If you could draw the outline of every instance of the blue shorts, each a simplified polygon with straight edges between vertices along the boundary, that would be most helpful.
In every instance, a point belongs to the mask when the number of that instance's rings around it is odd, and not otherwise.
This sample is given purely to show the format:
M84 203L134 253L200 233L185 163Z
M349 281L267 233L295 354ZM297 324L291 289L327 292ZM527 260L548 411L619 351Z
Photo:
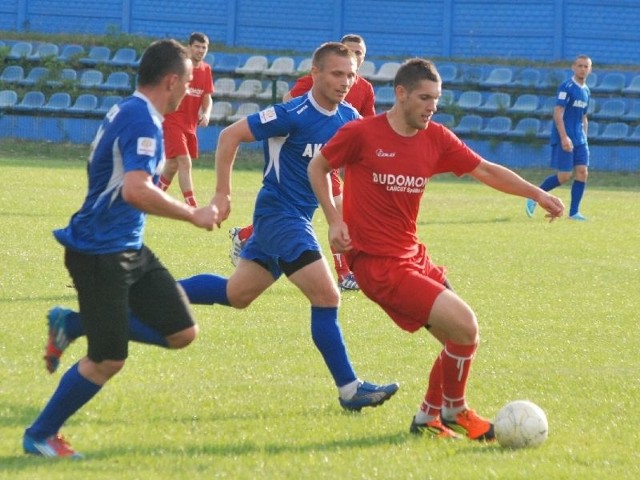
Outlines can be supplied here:
M567 152L563 150L561 144L556 144L551 146L552 150L551 159L551 167L561 172L572 172L575 166L581 166L579 165L589 166L589 149L587 144L574 145L573 151Z
M280 261L290 263L296 261L305 251L314 251L321 252L321 248L311 224L306 218L288 211L283 211L276 214L259 215L255 216L253 224L254 232L243 248L240 255L243 259L255 261L267 267L269 271L276 280L283 274Z

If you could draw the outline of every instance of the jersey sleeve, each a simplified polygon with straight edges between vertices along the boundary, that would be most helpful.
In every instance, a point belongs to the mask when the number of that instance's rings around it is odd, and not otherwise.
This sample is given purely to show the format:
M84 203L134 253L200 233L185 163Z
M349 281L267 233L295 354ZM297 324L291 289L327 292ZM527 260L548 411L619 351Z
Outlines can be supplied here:
M129 128L123 129L118 141L122 157L124 172L142 170L151 175L155 175L157 166L160 160L163 156L163 144L159 129L151 122L138 122L130 125Z
M563 108L567 108L566 107L570 100L570 94L566 81L559 86L556 97L556 101L555 105Z
M338 169L349 163L355 163L360 156L359 154L360 148L359 148L361 136L357 134L358 121L351 121L340 128L337 132L320 151L334 169Z
M313 82L311 75L306 75L299 78L291 89L289 93L290 93L291 97L297 97L301 96L306 93L312 88Z
M246 117L250 129L253 135L256 140L263 140L267 138L286 136L291 133L292 126L288 112L280 103L269 107L257 113L252 114Z
M441 154L434 172L435 174L442 173L452 173L457 176L461 176L474 170L480 163L483 159L480 155L473 151L452 132L444 126L439 126L441 130L440 140L442 143Z

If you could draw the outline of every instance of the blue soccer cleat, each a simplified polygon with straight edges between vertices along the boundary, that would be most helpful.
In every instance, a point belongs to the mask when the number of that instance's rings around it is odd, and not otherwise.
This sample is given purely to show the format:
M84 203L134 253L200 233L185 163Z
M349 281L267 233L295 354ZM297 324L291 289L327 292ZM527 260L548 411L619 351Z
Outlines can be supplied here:
M23 437L23 446L24 452L28 454L53 458L58 457L63 457L75 459L83 458L83 455L74 450L66 440L59 434L52 435L42 440L36 440L25 433Z
M582 214L578 212L568 217L569 220L580 221L585 221L588 219L582 215Z
M531 218L533 217L535 208L536 208L537 203L533 200L531 199L527 199L526 202L525 210L528 217Z
M360 289L353 273L349 271L349 273L345 275L340 277L338 281L338 285L339 289L344 291L347 290L352 291L356 291Z
M49 330L47 343L45 347L45 353L44 358L47 370L51 373L55 372L58 368L60 357L71 342L65 330L65 323L67 315L73 311L58 306L51 309L47 314L48 326Z
M399 385L396 383L378 386L367 382L364 382L359 385L355 394L351 399L347 400L339 398L340 404L345 410L358 411L365 407L376 407L382 404L394 395L399 390Z

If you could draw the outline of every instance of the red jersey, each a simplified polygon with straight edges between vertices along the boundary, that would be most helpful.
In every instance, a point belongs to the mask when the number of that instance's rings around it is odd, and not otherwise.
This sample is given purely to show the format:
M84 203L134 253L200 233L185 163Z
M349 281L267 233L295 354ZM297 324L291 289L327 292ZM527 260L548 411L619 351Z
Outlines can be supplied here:
M203 94L213 94L213 77L210 65L202 61L198 67L194 67L193 72L193 79L190 83L185 96L182 100L177 110L164 116L164 124L170 123L172 127L179 127L188 132L195 134L201 107Z
M482 159L449 130L439 124L431 122L426 130L421 130L411 137L401 136L392 129L385 113L376 116L348 123L342 127L320 151L334 169L344 168L344 189L343 214L352 240L353 250L346 255L355 255L360 251L371 255L410 258L418 254L417 221L421 199L428 182L433 175L450 172L460 176L475 169Z
M369 81L357 75L355 81L344 100L349 103L364 117L375 115L375 97L373 87ZM290 92L292 97L298 97L304 94L310 90L313 84L312 76L309 74L298 79Z

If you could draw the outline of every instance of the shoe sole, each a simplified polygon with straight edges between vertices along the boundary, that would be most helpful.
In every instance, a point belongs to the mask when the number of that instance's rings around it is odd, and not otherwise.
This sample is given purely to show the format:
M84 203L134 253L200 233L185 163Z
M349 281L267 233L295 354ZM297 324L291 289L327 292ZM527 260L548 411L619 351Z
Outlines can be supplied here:
M370 404L357 407L352 407L341 404L342 408L345 410L352 412L359 412L364 408L375 408L383 404L395 395L399 389L399 388L384 398L380 401L374 404Z

